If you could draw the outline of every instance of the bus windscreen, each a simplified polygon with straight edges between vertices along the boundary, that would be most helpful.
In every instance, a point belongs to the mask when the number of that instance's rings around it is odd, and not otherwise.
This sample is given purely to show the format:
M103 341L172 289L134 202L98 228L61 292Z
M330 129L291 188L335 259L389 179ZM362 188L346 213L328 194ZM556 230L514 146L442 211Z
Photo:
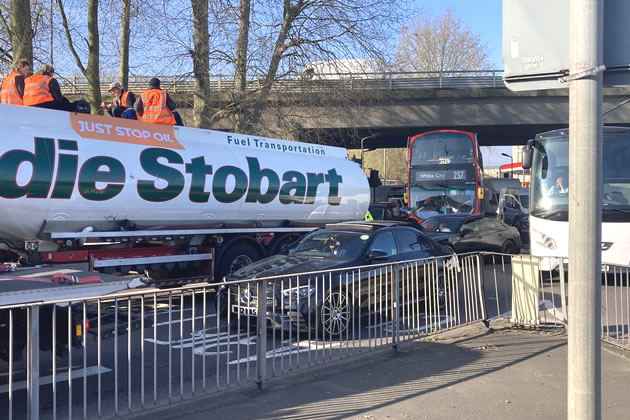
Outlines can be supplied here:
M462 164L474 164L474 146L473 141L468 135L460 133L441 132L422 136L415 139L412 146L410 166Z

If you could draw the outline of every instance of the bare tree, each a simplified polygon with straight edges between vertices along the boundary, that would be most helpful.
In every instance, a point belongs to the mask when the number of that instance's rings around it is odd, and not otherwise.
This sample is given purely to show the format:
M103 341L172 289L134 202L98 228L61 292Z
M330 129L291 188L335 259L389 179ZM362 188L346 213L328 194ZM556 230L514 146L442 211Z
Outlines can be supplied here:
M235 115L235 131L240 132L244 132L249 131L247 125L249 121L243 115L243 101L246 95L246 87L248 48L249 40L250 17L251 7L250 0L241 0L239 10L239 23L238 38L236 46L235 90L235 100L238 110Z
M280 130L299 130L300 123L285 112L291 109L291 100L304 100L304 91L294 97L284 91L280 97L274 94L273 87L280 82L300 77L311 62L321 60L332 62L349 58L360 58L384 61L385 43L392 37L391 28L401 18L403 2L392 0L285 0L281 2L270 0L241 0L237 8L228 1L211 7L216 19L211 24L212 33L223 37L211 54L211 61L216 68L232 68L235 75L235 91L212 116L212 124L231 119L238 131L259 133L271 129L269 124L261 125L263 114L268 114L275 119ZM230 48L218 48L226 44L235 46L236 55L225 54ZM343 94L335 95L335 100L342 100ZM237 33L236 39L230 37ZM238 31L231 29L238 26Z
M34 32L32 27L31 14L31 5L30 0L10 0L8 10L6 5L0 6L0 10L8 14L8 23L4 13L0 15L2 21L3 31L8 37L10 41L10 45L5 44L0 50L0 54L4 61L9 61L14 62L20 59L27 59L31 64L33 60L33 42Z
M131 0L122 0L121 25L120 48L120 53L119 74L120 82L124 87L128 87L129 67L129 58L130 36L131 3Z
M455 15L451 9L445 9L443 13L435 19L426 15L403 27L397 51L395 62L395 67L402 71L432 71L446 73L464 70L480 70L489 68L488 55L488 48L478 36L465 27L461 19Z
M84 39L88 48L88 58L87 67L83 65L82 61L75 48L68 20L61 0L57 0L57 4L61 15L63 26L68 44L69 49L78 67L87 80L89 88L88 99L93 113L100 112L100 104L102 100L100 89L100 71L99 40L98 15L98 0L88 0L88 40Z
M209 43L208 20L208 0L191 0L192 11L193 15L193 32L194 48L191 52L193 64L194 84L195 87L193 95L193 122L196 127L203 128L210 128L210 112L209 63Z

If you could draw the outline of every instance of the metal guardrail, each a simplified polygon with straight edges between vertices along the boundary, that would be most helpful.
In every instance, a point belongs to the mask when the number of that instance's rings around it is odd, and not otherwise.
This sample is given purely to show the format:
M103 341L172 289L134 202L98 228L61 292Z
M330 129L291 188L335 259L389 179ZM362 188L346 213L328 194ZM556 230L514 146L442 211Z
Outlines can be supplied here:
M568 283L570 276L567 259L560 257L538 257L526 255L513 256L509 265L505 261L506 256L491 254L484 257L491 260L492 271L486 275L486 285L494 278L500 278L507 273L518 288L511 292L511 303L505 295L503 305L510 308L510 312L504 315L516 323L562 327L566 327L568 322L567 313L570 300ZM601 340L630 351L630 266L620 266L602 263L601 290ZM552 271L548 270L555 267Z
M344 90L407 90L505 88L502 77L504 70L466 70L443 73L439 72L394 72L372 73L338 73L316 74L309 77L300 76L275 80L272 86L272 92L324 92ZM191 76L159 75L162 88L175 93L194 93L194 81ZM86 78L76 76L59 80L61 89L64 94L83 95L88 93L88 83ZM209 81L211 92L233 91L235 87L233 76L213 75ZM132 76L129 81L128 86L131 91L139 93L147 89L148 82L152 76ZM263 76L258 77L254 76L249 78L246 83L246 91L253 91L261 89L264 80ZM101 93L106 96L109 84L118 78L114 76L103 76L101 80Z
M550 272L540 269L551 265L530 255L466 254L454 259L438 258L209 285L199 285L167 290L134 290L110 296L98 296L0 307L0 368L8 372L0 374L0 419L14 419L111 417L183 400L205 393L254 384L261 388L270 378L386 348L397 350L401 344L477 321L508 318L515 323L566 327L569 276L562 258L556 259L564 269ZM630 350L630 267L604 266L602 278L602 340Z
M179 289L124 292L113 296L0 307L2 355L8 366L7 375L0 375L0 417L5 419L74 418L110 417L183 400L201 394L254 383L261 387L272 377L389 347L396 349L404 342L500 315L488 310L486 302L500 301L499 296L489 297L498 288L486 283L482 258L475 254L457 258L439 258L227 283L214 286L192 286ZM23 360L21 347L26 344Z

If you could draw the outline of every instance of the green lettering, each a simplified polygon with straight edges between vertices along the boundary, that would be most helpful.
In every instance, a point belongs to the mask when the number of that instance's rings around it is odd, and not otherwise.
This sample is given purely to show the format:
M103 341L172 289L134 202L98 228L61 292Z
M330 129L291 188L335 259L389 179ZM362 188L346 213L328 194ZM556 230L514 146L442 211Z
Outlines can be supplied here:
M306 179L304 175L297 171L288 171L283 174L283 181L287 182L280 188L279 201L283 204L303 204L306 192ZM290 193L294 190L296 191L292 194Z
M307 185L308 185L307 189L307 193L305 201L305 204L313 204L315 200L317 194L317 190L319 185L325 183L324 174L320 173L317 174L313 173L307 173L307 181L308 179Z
M192 202L201 203L209 202L210 193L204 192L206 175L211 175L213 171L212 165L206 165L204 156L200 156L192 159L190 163L186 164L186 173L192 174L191 185L189 193L189 197ZM229 135L227 139L231 139Z
M244 195L247 190L248 179L247 176L243 170L234 166L225 166L218 169L213 179L212 191L215 198L218 202L227 203L231 203L237 201ZM227 180L231 175L235 181L233 190L228 193L227 190Z
M272 170L267 168L261 170L258 159L249 157L247 159L250 175L249 187L246 199L246 202L251 203L258 202L264 204L271 202L277 196L279 189L279 176ZM268 182L267 190L264 194L261 192L262 182L263 178L267 178Z
M99 156L88 159L80 169L78 186L79 192L85 199L96 201L103 201L111 199L120 193L124 187L125 177L125 169L121 162L113 158L105 156ZM108 183L105 187L101 189L96 188L96 183ZM101 170L103 166L107 167L107 170Z
M341 197L339 197L339 185L343 180L342 176L338 175L335 169L330 169L325 177L326 181L329 185L328 203L331 205L339 205L341 202Z
M158 162L158 158L165 158L168 163L182 164L184 159L176 152L172 150L159 148L147 148L141 154L140 159L140 163L144 171L155 177L165 180L168 184L163 188L156 188L154 180L139 180L137 183L137 190L140 197L147 201L156 202L164 202L175 198L183 191L185 181L183 174L178 170L162 164Z
M70 199L74 188L78 164L78 157L75 155L70 155L60 154L56 180L51 198L62 199Z
M11 150L5 153L0 159L0 196L4 198L17 198L25 196L32 198L46 198L51 187L54 165L55 149L54 140L50 138L43 138L35 137L34 142L34 153L23 150ZM23 186L19 186L17 180L18 169L25 162L32 164L32 174L28 183Z

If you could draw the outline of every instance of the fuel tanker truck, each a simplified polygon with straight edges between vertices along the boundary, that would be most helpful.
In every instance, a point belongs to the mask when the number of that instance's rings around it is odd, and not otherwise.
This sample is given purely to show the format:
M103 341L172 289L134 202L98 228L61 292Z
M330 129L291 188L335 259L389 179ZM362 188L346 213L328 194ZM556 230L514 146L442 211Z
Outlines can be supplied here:
M84 264L88 270L112 274L159 272L168 280L202 278L206 281L216 281L237 268L274 253L306 232L330 222L362 219L369 205L370 193L367 180L358 164L347 159L346 150L342 148L201 129L146 123L139 121L0 104L0 129L3 134L0 144L0 248L5 261L18 255L24 264Z

